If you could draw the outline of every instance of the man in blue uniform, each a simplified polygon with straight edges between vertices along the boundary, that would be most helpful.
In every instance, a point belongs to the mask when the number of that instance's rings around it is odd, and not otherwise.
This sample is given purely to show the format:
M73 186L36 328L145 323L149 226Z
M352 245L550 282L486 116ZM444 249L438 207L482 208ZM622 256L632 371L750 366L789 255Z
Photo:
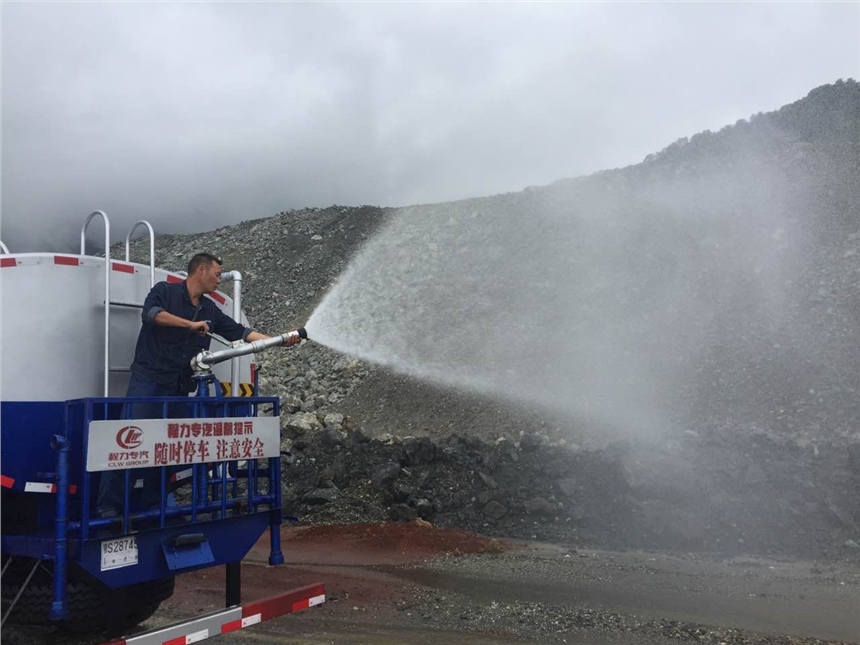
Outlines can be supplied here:
M215 292L221 280L221 259L209 253L199 253L189 261L186 281L178 283L161 282L155 285L146 297L142 312L143 323L138 339L126 397L187 396L194 388L190 360L200 352L209 349L210 339L207 333L212 332L230 341L242 340L250 342L270 337L245 327L222 312L213 300L204 296ZM123 473L107 471L102 473L96 510L101 517L112 517L118 515L123 506ZM132 506L145 508L158 505L160 500L160 478L156 469L144 469L131 472L132 492ZM163 418L162 404L138 403L129 406L127 418ZM187 414L186 404L169 405L168 416L181 417ZM297 336L286 341L287 347L301 341ZM142 486L135 485L142 478Z

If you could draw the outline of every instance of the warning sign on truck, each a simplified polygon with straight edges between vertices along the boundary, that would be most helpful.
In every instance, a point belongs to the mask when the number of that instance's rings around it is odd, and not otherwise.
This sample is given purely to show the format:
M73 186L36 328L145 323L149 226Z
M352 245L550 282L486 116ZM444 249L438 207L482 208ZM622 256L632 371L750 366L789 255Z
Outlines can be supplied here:
M274 417L243 417L241 418L149 419L109 421L94 421L90 423L87 457L87 472L131 468L188 464L275 457L280 455L280 434L279 419Z

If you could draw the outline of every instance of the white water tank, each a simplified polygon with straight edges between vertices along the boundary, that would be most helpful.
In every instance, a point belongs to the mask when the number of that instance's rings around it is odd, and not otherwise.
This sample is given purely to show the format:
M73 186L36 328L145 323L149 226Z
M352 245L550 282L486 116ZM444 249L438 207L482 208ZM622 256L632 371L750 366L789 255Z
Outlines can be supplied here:
M0 395L3 401L59 401L104 395L105 305L105 259L93 256L45 253L0 254L0 365ZM110 300L128 305L110 305L110 367L109 396L124 396L129 378L128 370L133 359L141 318L141 306L150 288L150 266L111 259ZM239 381L243 384L251 383L252 354L238 358ZM233 300L218 291L210 296L225 314L232 317ZM213 371L221 382L229 385L231 378L231 362L216 365ZM181 276L155 268L155 281L183 281ZM225 347L212 339L210 350L216 351ZM247 319L243 313L239 322L247 326Z

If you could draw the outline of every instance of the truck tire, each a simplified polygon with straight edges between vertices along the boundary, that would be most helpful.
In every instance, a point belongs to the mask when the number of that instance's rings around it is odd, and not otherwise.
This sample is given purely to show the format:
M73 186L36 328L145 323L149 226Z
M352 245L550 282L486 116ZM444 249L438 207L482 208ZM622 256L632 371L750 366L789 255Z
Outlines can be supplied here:
M141 583L118 589L111 589L94 580L78 569L71 567L67 589L69 616L56 624L59 629L79 633L105 632L112 636L121 634L152 616L163 601L172 596L175 584L173 577ZM10 614L9 622L19 624L45 624L49 619L49 612L53 599L53 586L50 562L45 562L32 579ZM4 609L17 593L34 561L17 557L4 576L2 591Z

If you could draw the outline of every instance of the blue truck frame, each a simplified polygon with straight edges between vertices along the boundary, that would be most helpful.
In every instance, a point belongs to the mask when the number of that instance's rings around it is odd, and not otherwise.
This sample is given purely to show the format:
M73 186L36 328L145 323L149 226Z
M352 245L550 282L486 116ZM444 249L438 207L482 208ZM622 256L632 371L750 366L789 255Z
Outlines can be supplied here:
M97 518L94 505L100 473L85 470L91 421L127 419L130 404L144 403L161 405L165 419L171 406L181 406L188 418L223 418L256 416L261 406L270 406L274 417L280 414L279 398L257 396L256 382L252 398L208 396L208 383L200 382L196 397L107 397L75 399L61 403L27 404L3 403L3 451L9 462L2 464L7 480L28 476L37 464L39 478L55 482L55 495L24 494L34 521L25 530L4 528L0 542L4 556L23 556L53 563L53 599L48 616L58 622L68 616L67 579L70 564L79 566L108 588L117 588L217 565L227 565L226 606L240 603L239 563L268 527L270 531L269 565L284 563L280 540L282 517L280 457L154 467L160 477L160 505L151 509L136 509L129 505L133 471L124 470L124 508L117 518ZM138 558L138 565L101 570L101 541L134 534ZM172 503L170 492L172 478L178 469L190 470L191 498L184 503Z

